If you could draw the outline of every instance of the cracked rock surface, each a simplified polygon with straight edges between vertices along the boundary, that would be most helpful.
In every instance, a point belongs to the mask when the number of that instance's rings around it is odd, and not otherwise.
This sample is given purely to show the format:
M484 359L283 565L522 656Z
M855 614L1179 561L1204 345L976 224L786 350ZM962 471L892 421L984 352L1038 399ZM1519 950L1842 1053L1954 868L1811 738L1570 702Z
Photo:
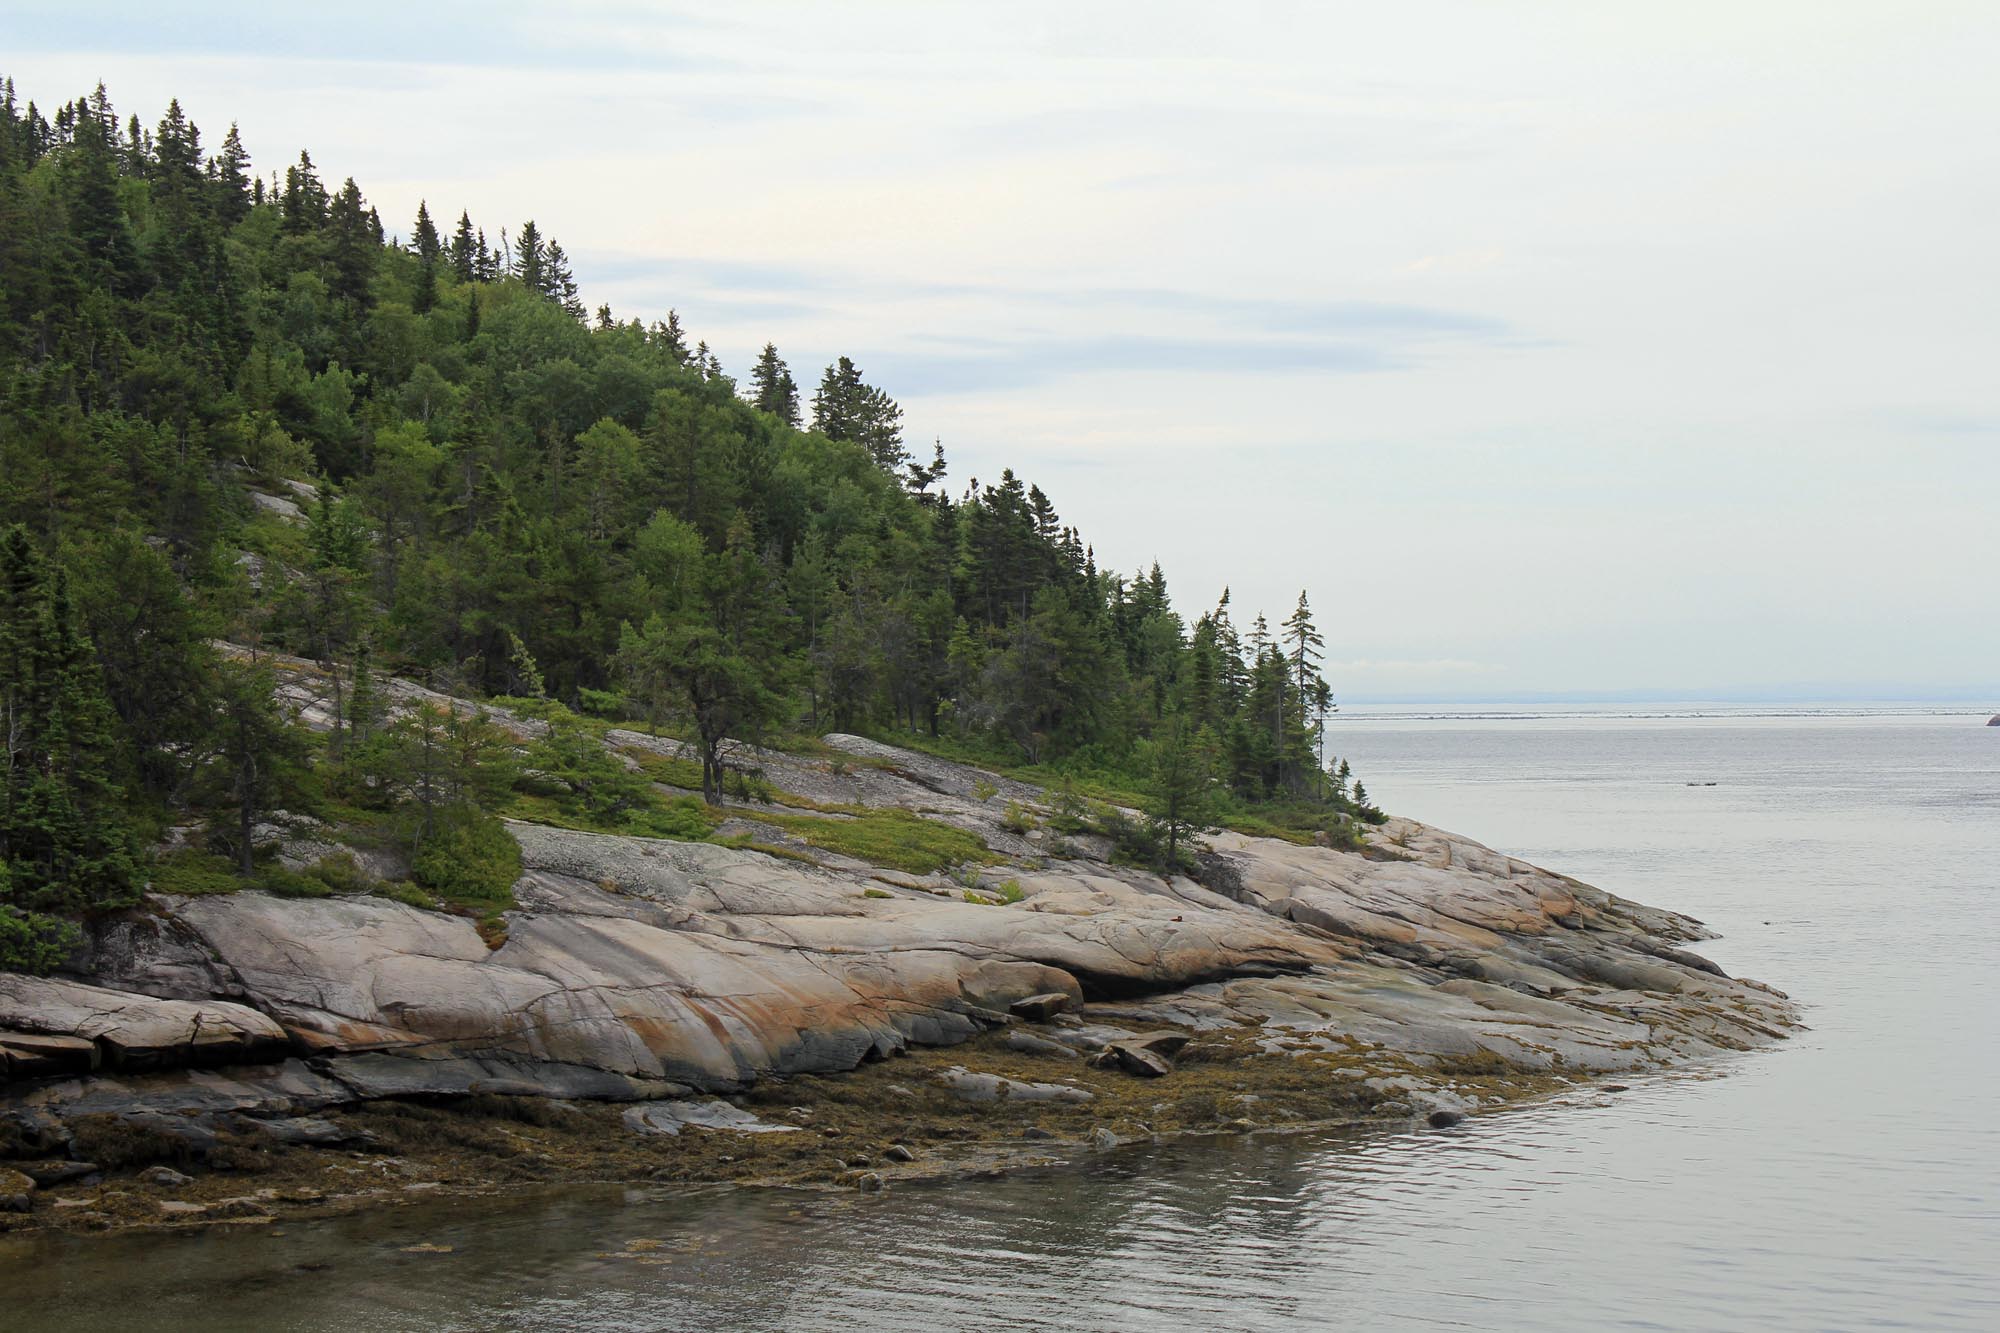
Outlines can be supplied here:
M1750 1047L1782 1036L1795 1021L1791 1003L1767 986L1732 979L1681 946L1704 935L1697 921L1623 899L1419 823L1392 818L1359 853L1222 832L1210 844L1233 873L1227 892L1108 863L1081 837L1060 850L1000 826L1008 804L1047 807L1040 789L860 738L831 735L834 761L745 749L736 756L781 790L824 803L901 807L979 834L1005 865L980 871L980 884L1018 883L1018 903L968 902L958 879L886 872L828 853L809 865L751 850L511 824L525 861L502 947L491 949L470 920L368 896L298 900L251 894L150 898L142 909L101 924L74 977L0 977L0 1117L40 1125L89 1111L294 1117L360 1099L496 1092L637 1102L733 1092L772 1076L839 1071L916 1046L948 1046L1010 1021L1009 1006L1034 997L1047 1012L1084 1005L1107 1036L1161 1029L1251 1031L1268 1051L1378 1050L1400 1062L1475 1057L1534 1071L1625 1071ZM675 743L614 731L612 744L669 750ZM1040 1031L1067 1046L1078 1030L1068 1018Z

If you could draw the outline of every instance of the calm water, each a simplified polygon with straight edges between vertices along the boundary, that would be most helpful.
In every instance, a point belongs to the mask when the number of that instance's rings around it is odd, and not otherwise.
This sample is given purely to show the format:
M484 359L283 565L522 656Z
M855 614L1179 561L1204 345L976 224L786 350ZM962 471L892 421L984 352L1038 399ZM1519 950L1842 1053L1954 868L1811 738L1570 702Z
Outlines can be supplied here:
M1252 1138L1119 1152L1074 1169L857 1196L576 1190L494 1206L436 1206L307 1226L186 1237L47 1242L0 1250L0 1324L10 1328L397 1329L969 1328L2000 1329L2000 731L1965 715L1689 715L1617 716L1609 709L1525 717L1341 716L1336 740L1381 802L1626 894L1700 915L1725 936L1705 949L1730 970L1768 980L1807 1002L1812 1031L1775 1050L1554 1105L1486 1117L1451 1133ZM451 1253L404 1253L416 1243L453 1246Z

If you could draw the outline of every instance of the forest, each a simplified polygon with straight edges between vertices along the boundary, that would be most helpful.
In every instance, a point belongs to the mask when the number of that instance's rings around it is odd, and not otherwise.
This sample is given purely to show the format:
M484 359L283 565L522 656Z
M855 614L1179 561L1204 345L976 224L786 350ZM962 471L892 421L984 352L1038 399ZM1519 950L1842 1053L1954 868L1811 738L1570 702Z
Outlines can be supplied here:
M565 250L531 221L492 231L443 203L386 223L352 177L333 183L306 151L275 172L254 168L235 126L206 138L175 101L152 125L117 114L104 88L46 111L0 84L0 967L47 971L76 947L79 921L133 904L147 887L223 892L225 879L301 894L341 888L337 866L312 883L258 860L255 825L279 809L377 827L408 850L412 880L391 890L476 912L504 900L512 849L498 816L548 817L680 838L706 835L716 803L755 791L738 746L808 747L825 731L855 732L1056 783L1077 820L1108 821L1134 862L1197 872L1201 832L1217 827L1347 841L1377 813L1342 763L1326 764L1325 640L1303 591L1279 621L1236 626L1228 594L1190 619L1173 607L1162 570L1109 571L1041 489L1008 470L992 483L955 485L942 446L911 450L896 400L842 356L806 391L770 343L739 381L673 312L650 322L584 306ZM650 727L687 740L695 760L674 785L699 794L670 801L594 740L610 722ZM502 700L549 725L529 749L450 709L388 707L390 676L461 698ZM331 724L307 729L277 695L273 654L315 663Z

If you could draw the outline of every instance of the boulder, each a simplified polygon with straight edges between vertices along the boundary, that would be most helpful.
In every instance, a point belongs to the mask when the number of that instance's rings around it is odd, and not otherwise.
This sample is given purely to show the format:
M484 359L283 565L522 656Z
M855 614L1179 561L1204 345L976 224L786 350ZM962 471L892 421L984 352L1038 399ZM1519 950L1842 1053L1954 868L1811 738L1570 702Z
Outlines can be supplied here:
M30 1212L33 1206L33 1194L37 1187L36 1181L27 1174L10 1168L0 1167L0 1212Z
M1467 1118L1464 1112L1448 1109L1438 1109L1430 1112L1426 1121L1432 1128L1448 1128L1464 1122Z
M1004 1045L1009 1049L1026 1054L1054 1056L1059 1058L1076 1059L1079 1053L1072 1047L1031 1033L1016 1030L1008 1032L1003 1039Z
M1172 1072L1172 1065L1167 1059L1156 1051L1145 1047L1121 1042L1111 1044L1104 1053L1111 1057L1117 1068L1127 1073L1146 1078L1162 1077Z
M85 1161L46 1161L42 1162L25 1162L16 1164L20 1173L29 1177L37 1187L45 1188L75 1180L97 1173L100 1169L97 1164Z
M960 1100L981 1104L1001 1101L1083 1103L1093 1100L1095 1096L1085 1089L1059 1084L1020 1081L989 1073L974 1072L955 1066L936 1077L936 1081Z
M137 1178L142 1182L168 1188L178 1188L192 1183L192 1177L163 1165L154 1165L140 1172Z
M751 1113L721 1100L703 1101L656 1101L628 1109L623 1118L627 1128L639 1133L677 1136L686 1127L738 1132L798 1132L797 1126L764 1122Z
M1065 1011L1070 1005L1071 998L1067 993L1051 992L1027 997L1011 1002L1008 1012L1016 1017L1033 1022L1046 1022Z

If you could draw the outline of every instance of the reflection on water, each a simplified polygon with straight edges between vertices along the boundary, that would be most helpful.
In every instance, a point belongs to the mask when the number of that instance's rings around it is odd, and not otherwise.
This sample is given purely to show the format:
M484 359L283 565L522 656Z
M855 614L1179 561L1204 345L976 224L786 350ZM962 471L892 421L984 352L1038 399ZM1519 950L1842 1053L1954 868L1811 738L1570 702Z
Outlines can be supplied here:
M1727 935L1708 950L1732 970L1778 982L1808 1002L1813 1030L1774 1051L1477 1120L1454 1131L1220 1139L1120 1152L1073 1170L898 1189L885 1196L574 1189L470 1207L436 1204L326 1223L184 1236L46 1241L0 1249L0 1324L25 1328L396 1329L960 1328L1701 1328L2000 1328L2000 1147L1992 1121L2000 963L2000 734L1961 718L1432 720L1343 718L1340 745L1385 803L1645 900L1691 910Z

